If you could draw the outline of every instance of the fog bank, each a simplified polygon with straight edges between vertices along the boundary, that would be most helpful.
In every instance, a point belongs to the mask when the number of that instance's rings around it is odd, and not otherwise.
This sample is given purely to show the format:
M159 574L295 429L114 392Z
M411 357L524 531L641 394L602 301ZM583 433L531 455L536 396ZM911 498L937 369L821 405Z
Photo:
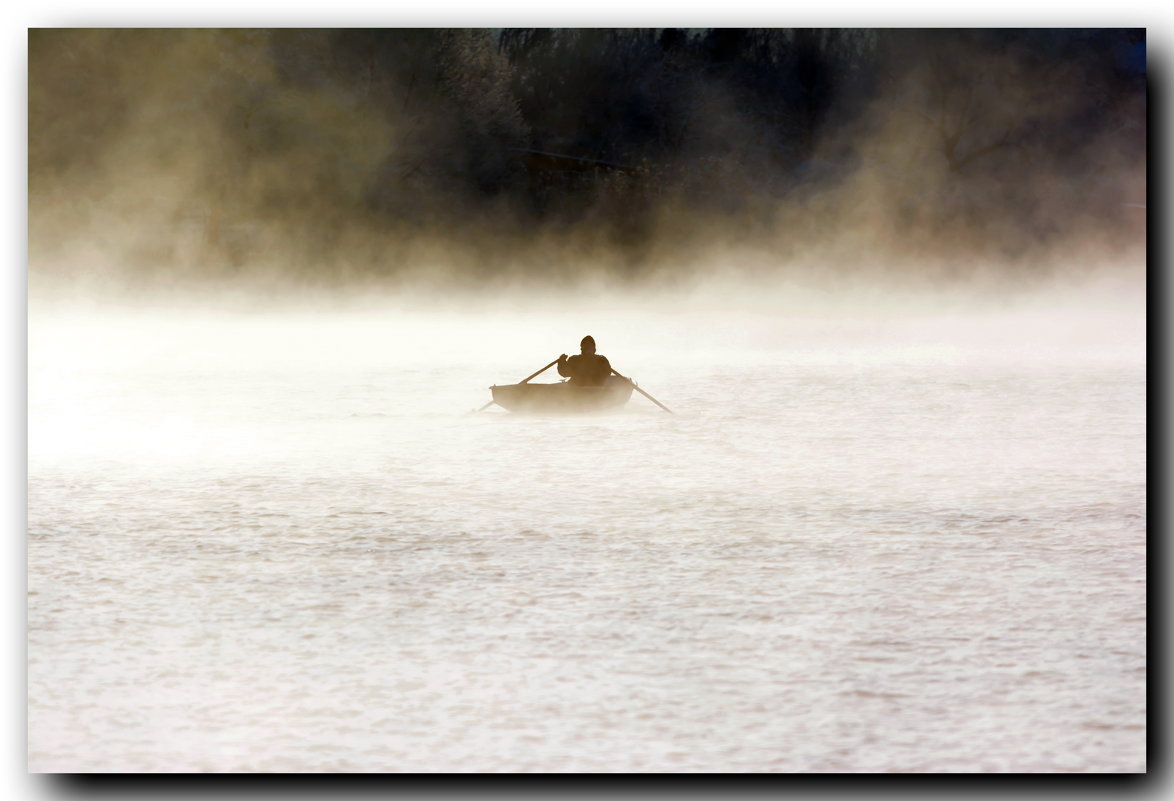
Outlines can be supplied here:
M724 276L821 282L966 281L993 271L1016 281L1144 260L1146 109L1144 30L542 30L92 30L31 30L29 40L29 242L31 291L51 293L89 283L100 290L188 291L213 286L268 293L309 288L358 291L407 286L435 289L663 285Z

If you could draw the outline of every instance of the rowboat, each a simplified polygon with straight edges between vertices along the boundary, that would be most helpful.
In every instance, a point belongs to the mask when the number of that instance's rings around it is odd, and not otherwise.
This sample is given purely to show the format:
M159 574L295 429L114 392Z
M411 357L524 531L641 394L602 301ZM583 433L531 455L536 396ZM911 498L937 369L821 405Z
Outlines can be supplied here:
M551 383L522 383L507 385L494 385L490 387L494 402L513 413L590 413L616 409L628 402L633 390L633 383L625 379L612 375L602 385L593 387L576 385L569 382Z

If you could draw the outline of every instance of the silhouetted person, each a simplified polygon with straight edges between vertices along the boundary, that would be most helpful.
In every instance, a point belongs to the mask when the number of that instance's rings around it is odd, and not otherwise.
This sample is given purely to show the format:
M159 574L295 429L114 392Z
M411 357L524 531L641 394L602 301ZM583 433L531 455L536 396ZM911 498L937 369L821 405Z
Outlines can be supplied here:
M585 336L581 342L581 354L568 358L566 354L561 355L557 364L559 374L570 379L571 384L581 386L600 386L610 376L612 369L607 358L596 353L596 347L594 339L590 336Z

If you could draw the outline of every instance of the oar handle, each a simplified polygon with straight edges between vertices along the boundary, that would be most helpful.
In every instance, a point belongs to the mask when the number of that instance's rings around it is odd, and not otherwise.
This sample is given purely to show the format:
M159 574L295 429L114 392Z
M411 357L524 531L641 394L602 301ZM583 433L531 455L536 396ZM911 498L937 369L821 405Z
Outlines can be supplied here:
M663 410L671 414L675 414L670 409L635 384L632 380L612 369L612 373L623 380L628 381L635 390L650 400Z
M556 364L558 363L561 357L551 362L542 368L521 381L520 383L526 383L530 380Z

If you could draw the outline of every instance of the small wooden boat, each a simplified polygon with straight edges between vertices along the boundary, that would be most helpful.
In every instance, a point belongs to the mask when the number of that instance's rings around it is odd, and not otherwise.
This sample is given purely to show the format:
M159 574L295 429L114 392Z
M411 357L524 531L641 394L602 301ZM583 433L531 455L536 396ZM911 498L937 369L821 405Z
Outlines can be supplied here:
M578 386L569 382L551 383L521 383L509 385L495 385L490 387L494 402L513 413L588 413L616 409L627 403L633 391L634 383L612 374L601 386L593 387Z

